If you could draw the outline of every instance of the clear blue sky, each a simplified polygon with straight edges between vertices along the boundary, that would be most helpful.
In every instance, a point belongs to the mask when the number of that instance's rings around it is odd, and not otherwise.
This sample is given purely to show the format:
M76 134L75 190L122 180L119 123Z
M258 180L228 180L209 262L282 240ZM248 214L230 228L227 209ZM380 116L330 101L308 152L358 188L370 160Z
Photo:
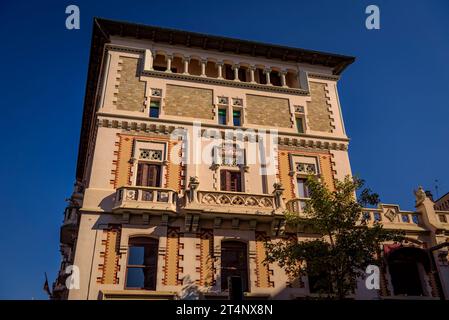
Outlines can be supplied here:
M155 1L16 1L0 2L1 75L2 141L0 164L2 182L0 186L1 213L0 250L0 298L27 299L46 299L42 290L44 270L53 281L59 266L59 230L66 198L70 195L74 178L93 16L136 22L351 55L357 56L356 62L348 68L338 86L347 132L351 138L350 153L353 172L366 179L370 187L381 195L382 202L399 204L405 209L413 209L413 189L420 184L434 191L434 179L439 179L441 193L449 191L449 125L449 1L364 1L259 1ZM365 27L365 7L376 3L381 9L381 30L369 32ZM77 4L81 12L81 30L65 30L65 7L70 4Z

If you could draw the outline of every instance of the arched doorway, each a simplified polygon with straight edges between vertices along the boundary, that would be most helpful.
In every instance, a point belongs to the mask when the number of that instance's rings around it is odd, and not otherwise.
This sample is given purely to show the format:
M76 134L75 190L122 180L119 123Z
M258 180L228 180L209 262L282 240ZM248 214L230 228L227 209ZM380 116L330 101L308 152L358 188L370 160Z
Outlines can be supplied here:
M221 287L222 291L228 290L228 277L233 276L237 276L241 277L242 281L242 288L244 292L249 292L248 279L248 255L247 244L243 242L237 241L226 241L228 240L222 242L221 247Z
M430 270L430 262L426 252L420 248L412 247L401 247L391 252L387 257L388 267L391 278L394 294L395 295L420 296L424 296L428 295L425 283L426 275Z

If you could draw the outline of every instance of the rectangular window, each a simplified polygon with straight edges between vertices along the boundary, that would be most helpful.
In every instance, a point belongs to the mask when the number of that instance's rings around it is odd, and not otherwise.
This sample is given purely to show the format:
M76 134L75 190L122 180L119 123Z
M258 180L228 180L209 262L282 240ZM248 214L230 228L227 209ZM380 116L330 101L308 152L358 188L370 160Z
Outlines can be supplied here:
M228 124L227 123L226 109L218 109L218 120L219 124L224 125Z
M304 133L304 126L302 117L298 117L296 118L296 122L297 132L300 133Z
M307 179L302 178L298 178L297 181L298 193L298 197L301 198L309 198L309 191L307 185Z
M230 80L234 80L234 71L231 65L227 64L225 64L224 67L224 75L225 79Z
M234 110L233 113L233 125L236 126L241 126L241 111L239 110Z
M158 240L150 238L139 237L137 238L131 238L129 242L128 256L128 260L126 272L126 280L125 287L131 289L137 289L156 290L157 276L158 243Z
M136 186L157 187L161 187L160 182L160 178L161 166L159 165L140 162L138 165L136 182Z
M236 171L224 170L222 170L220 174L220 178L221 190L223 191L240 192L242 191L241 182L241 173Z
M151 101L150 104L150 117L153 118L159 118L160 101Z

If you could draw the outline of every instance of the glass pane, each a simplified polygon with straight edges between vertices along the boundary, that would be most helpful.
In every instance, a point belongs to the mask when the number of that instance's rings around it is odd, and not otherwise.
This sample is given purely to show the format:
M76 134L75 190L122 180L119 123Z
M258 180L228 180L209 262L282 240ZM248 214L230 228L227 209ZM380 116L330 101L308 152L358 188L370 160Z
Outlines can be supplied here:
M296 120L297 128L298 133L304 133L303 122L301 118L297 118Z
M158 201L161 202L168 202L169 195L168 192L158 192Z
M370 213L368 212L364 212L363 215L363 219L368 221L369 220L371 219Z
M160 105L158 101L151 101L150 103L150 107L154 107L159 108L159 104Z
M128 265L144 265L145 247L141 246L131 246L130 248L129 246L128 259Z
M240 111L233 111L233 122L234 126L240 126L241 124L241 122Z
M228 289L228 276L237 276L241 277L242 281L243 290L248 292L248 281L247 274L248 270L247 249L247 245L243 243L231 241L229 242L222 242L221 261L221 282L222 290Z
M226 125L226 110L222 109L219 109L218 112L218 116L219 124Z
M128 268L127 270L126 285L127 288L144 288L145 284L145 280L144 269L142 268Z
M159 107L150 107L150 117L154 118L158 118L159 116Z

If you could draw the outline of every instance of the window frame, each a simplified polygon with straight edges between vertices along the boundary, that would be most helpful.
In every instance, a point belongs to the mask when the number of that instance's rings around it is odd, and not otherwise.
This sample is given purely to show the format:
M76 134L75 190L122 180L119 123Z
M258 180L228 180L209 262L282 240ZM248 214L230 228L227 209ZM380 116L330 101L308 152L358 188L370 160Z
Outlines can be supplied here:
M159 184L161 189L167 182L165 175L167 170L166 165L168 162L167 156L168 148L168 144L165 142L151 140L136 139L134 142L132 164L132 176L131 180L132 182L132 186L145 188L145 186L138 186L137 183L138 169L139 163L144 163L157 165L160 167L159 172ZM142 149L147 149L161 151L162 155L161 160L147 159L143 159L139 156Z

